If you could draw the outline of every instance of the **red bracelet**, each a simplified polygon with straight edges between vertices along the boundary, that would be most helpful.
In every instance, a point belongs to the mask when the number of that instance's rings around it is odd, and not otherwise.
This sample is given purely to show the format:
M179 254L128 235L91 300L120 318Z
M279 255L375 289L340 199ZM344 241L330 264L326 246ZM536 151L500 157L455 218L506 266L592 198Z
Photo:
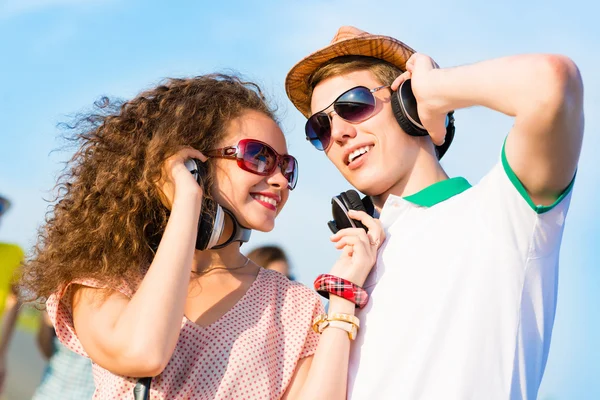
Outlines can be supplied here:
M328 274L321 274L314 280L314 288L322 297L329 298L330 293L343 298L352 302L355 304L357 308L362 308L368 303L368 293L362 288L347 280Z

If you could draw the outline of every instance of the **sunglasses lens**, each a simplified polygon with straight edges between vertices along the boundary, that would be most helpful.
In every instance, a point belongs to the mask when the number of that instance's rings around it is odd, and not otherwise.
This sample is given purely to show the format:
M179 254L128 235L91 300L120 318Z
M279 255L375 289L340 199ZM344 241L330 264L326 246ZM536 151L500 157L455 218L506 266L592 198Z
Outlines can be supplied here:
M250 140L241 140L243 159L242 157L243 168L251 172L264 176L272 174L275 170L278 157L277 153L267 145L263 143ZM288 187L293 190L296 185L298 176L297 160L293 156L285 155L281 157L281 172L288 182Z
M261 143L249 141L245 143L243 154L243 163L246 168L251 171L261 175L269 175L274 169L276 156L270 148Z
M329 117L324 113L317 113L310 117L307 122L305 128L306 135L308 139L317 149L322 151L328 147L330 139L331 134Z
M375 98L369 89L360 86L349 90L341 95L333 104L334 110L339 117L349 122L354 123L362 122L367 119L373 114L375 107ZM307 138L318 150L323 150L328 148L331 138L331 122L329 116L322 111L311 116L306 123L305 130Z
M298 176L298 166L295 158L291 156L283 156L281 168L283 174L288 182L288 186L292 191L295 187L297 182Z
M362 122L371 116L375 108L375 99L372 93L365 87L357 87L350 90L338 98L334 105L334 110L340 117L349 122Z

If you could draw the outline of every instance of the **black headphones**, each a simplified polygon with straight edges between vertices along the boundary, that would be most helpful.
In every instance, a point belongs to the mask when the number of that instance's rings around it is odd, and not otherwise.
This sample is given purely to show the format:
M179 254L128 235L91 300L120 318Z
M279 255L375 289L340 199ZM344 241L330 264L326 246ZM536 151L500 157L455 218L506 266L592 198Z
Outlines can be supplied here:
M358 193L354 190L348 190L337 196L335 196L331 199L333 220L328 222L328 227L335 235L339 230L347 228L362 228L368 231L368 230L360 221L352 219L348 216L348 211L351 210L363 211L372 216L374 215L374 206L369 196L367 196L361 199Z
M411 87L411 82L409 78L401 84L397 91L392 93L391 101L392 109L397 121L402 129L408 134L412 136L429 136L428 132L423 126L419 117L417 109L417 103ZM436 147L438 159L441 159L448 149L454 137L455 129L453 111L450 111L446 118L446 131L445 142L441 145Z
M202 210L198 225L198 231L195 248L199 250L211 250L220 249L228 245L233 242L248 242L251 234L251 229L242 226L237 220L231 211L223 207L211 199L204 196L202 206ZM206 173L206 167L202 161L195 159L189 159L185 161L185 165L197 180L198 184L206 190L203 182L203 178ZM225 226L226 218L231 218L233 226L233 231L230 237L220 244Z

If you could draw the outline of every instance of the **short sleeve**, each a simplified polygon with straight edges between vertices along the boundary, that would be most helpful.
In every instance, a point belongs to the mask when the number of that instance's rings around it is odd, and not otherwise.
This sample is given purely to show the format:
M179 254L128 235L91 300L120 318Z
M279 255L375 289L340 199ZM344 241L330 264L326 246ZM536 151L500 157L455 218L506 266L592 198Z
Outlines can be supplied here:
M313 309L312 313L311 324L308 329L308 333L302 350L299 357L302 359L303 358L310 356L314 354L319 343L320 335L312 329L312 322L318 315L326 313L325 312L323 304L317 294L313 293L312 299L313 303Z
M296 281L290 281L283 275L274 271L264 270L264 275L275 282L278 289L275 293L277 297L277 306L280 310L275 320L281 321L282 333L284 335L286 358L295 365L298 360L312 355L315 353L320 337L321 336L312 329L312 321L319 315L325 313L322 301L317 293L312 289Z
M534 205L526 191L520 184L515 175L512 179L508 164L500 162L474 188L471 194L476 201L472 207L478 209L478 215L485 224L487 231L496 233L497 237L511 238L512 246L519 249L522 259L546 257L555 253L560 247L566 218L571 200L573 182L551 206Z
M505 143L502 148L501 159L503 169L511 183L522 198L532 210L538 214L542 214L552 210L558 205L566 203L568 207L569 199L565 200L571 193L575 180L575 175L572 179L570 183L563 191L554 202L553 204L544 206L545 205L536 205L522 183L513 170L508 161L505 150Z
M107 288L108 286L96 280L90 279L84 279L80 280L74 280L49 297L46 303L46 309L55 329L57 337L65 346L76 353L85 357L89 357L83 348L76 334L73 321L71 298L73 285L77 284L94 288ZM133 294L126 284L122 284L116 289L121 293L129 297Z

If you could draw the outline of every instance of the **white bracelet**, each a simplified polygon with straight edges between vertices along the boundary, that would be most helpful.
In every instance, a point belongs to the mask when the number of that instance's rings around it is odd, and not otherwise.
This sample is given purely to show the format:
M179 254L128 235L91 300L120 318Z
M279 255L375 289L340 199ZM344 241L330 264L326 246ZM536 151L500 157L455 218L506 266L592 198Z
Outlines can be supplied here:
M355 340L356 336L357 336L358 330L357 326L349 322L339 321L325 321L320 324L318 329L320 334L327 328L331 327L340 329L346 331L350 340Z

